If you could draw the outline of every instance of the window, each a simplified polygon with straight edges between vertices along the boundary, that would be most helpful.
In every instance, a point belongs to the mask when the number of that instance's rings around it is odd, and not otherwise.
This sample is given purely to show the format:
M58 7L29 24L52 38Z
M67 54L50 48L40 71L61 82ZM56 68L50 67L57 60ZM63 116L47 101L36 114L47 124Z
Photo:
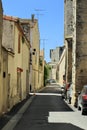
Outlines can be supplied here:
M21 44L20 40L21 38L19 33L18 38L18 53L20 53L20 42Z

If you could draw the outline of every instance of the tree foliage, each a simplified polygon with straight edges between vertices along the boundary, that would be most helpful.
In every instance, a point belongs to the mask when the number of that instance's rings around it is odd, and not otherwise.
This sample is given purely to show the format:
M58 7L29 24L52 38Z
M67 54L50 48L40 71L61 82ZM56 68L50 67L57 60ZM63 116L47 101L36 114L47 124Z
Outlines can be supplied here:
M49 73L50 69L51 69L49 65L46 64L44 67L44 85L46 85L46 81L49 77Z

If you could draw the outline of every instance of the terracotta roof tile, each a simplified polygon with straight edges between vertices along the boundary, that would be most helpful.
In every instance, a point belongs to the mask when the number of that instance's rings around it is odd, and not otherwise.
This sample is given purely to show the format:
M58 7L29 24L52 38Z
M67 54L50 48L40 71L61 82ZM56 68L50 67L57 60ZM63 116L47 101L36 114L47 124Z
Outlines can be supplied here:
M19 19L16 17L8 16L4 15L3 18L5 20L7 20L17 22Z

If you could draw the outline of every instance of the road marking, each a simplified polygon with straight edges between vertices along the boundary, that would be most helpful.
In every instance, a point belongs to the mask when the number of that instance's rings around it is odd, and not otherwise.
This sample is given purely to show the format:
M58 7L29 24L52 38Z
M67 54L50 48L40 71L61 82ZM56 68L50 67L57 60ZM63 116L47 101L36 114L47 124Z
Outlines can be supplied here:
M81 128L85 130L87 130L87 116L82 116L80 112L49 112L48 122L51 123L70 123Z
M51 93L28 93L31 95L35 95L33 94L38 95L52 95L57 96L61 96L61 94Z

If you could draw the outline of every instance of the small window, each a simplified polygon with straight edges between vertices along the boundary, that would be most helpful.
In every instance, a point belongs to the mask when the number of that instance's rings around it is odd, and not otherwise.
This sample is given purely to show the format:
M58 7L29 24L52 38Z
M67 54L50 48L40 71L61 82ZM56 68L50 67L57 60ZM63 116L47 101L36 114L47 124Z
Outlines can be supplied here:
M21 38L19 33L18 38L18 53L20 53L20 46L21 40L20 42Z
M6 76L6 72L3 72L3 78L7 77Z

